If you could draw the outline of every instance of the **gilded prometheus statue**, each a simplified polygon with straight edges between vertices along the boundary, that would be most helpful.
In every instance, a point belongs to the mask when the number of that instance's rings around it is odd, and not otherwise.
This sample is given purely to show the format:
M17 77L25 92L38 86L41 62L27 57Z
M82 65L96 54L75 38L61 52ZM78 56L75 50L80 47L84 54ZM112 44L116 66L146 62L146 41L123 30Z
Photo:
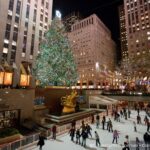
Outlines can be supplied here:
M62 112L64 113L68 113L75 112L76 102L77 93L75 90L71 92L73 93L69 94L71 95L67 95L63 97L61 97L61 105L63 105L64 106Z

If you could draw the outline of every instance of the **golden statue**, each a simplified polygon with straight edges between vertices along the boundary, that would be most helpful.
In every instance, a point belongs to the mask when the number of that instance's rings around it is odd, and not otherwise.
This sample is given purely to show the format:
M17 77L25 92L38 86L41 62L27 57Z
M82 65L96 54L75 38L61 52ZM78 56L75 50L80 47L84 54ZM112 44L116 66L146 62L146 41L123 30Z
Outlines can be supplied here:
M61 105L65 106L64 107L62 111L64 113L68 113L75 112L76 103L76 99L77 93L74 89L74 91L71 91L73 92L69 95L62 97L61 98Z

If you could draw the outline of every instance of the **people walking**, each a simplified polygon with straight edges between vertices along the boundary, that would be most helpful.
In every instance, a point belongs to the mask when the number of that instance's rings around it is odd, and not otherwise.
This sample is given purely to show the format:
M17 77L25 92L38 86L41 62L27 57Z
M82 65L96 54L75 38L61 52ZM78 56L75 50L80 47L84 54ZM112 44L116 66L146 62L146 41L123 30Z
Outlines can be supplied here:
M55 141L56 137L56 131L57 133L56 125L53 125L52 130L52 137Z
M40 145L39 150L42 150L42 146L43 147L45 143L44 140L48 139L41 133L39 136L39 140L37 144L39 147Z
M101 145L99 136L96 130L95 132L95 136L96 142L96 146L100 146Z
M118 141L119 135L117 130L114 130L113 135L113 139L112 143L114 143L115 140L117 145L118 143Z

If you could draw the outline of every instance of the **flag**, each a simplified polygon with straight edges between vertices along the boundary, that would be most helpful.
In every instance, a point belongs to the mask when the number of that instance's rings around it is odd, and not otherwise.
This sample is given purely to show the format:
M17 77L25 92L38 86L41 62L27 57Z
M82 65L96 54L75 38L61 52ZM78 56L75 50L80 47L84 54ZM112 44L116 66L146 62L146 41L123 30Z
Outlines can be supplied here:
M27 74L27 73L22 63L21 62L20 67L22 74L28 75Z

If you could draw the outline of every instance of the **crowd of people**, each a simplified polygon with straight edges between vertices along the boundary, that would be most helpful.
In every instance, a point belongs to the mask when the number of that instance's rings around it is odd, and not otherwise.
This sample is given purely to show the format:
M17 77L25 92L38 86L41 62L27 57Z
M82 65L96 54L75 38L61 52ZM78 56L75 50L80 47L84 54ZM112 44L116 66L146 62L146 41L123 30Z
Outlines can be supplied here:
M99 114L97 114L95 118L92 115L91 122L91 123L96 125L96 129L98 130L100 127L101 124L102 129L107 131L108 132L112 132L112 143L114 143L118 144L119 135L120 136L121 136L118 130L114 129L113 128L113 124L111 119L114 119L114 121L119 122L123 119L128 120L131 116L131 110L126 108L122 108L121 110L115 109L112 110L111 118L104 116L101 119ZM76 128L76 122L77 121L73 120L71 126L71 130L70 128L69 133L71 141L84 147L88 146L86 142L88 138L96 141L95 142L96 147L100 147L101 145L100 137L97 131L96 131L92 132L93 129L92 128L89 124L84 122L84 119L82 122L80 127ZM147 131L143 134L143 138L145 150L150 150L150 123L149 118L146 114L143 121L141 118L140 113L140 109L138 108L136 109L137 113L137 117L136 120L133 121L133 132L138 132L138 125L142 124L146 126L147 126ZM123 150L131 150L129 149L133 146L130 143L129 139L129 135L126 135L125 137L124 144L123 142L124 146L122 149ZM141 142L138 137L135 138L136 150L140 150L142 140ZM52 137L55 141L56 137L56 126L54 125L52 129ZM40 143L44 144L43 143L43 142L45 139L42 135L41 137L40 135L38 145L40 145L40 150L41 150L43 145L41 147ZM41 142L40 142L42 138L43 141ZM94 135L91 134L93 133Z

